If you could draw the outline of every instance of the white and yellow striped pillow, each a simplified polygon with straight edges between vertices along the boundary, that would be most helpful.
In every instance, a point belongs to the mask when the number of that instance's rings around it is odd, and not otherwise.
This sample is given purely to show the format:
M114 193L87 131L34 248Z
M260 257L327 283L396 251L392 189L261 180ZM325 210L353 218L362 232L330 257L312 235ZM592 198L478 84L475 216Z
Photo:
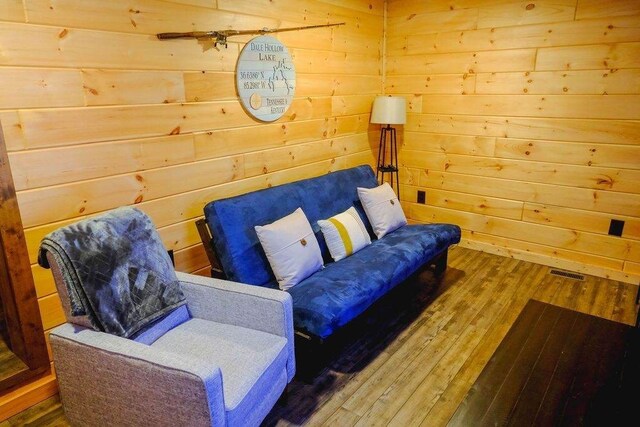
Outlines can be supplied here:
M318 223L321 229L331 255L334 261L338 261L351 255L371 243L370 237L359 215L354 207L350 207L349 209L326 220L319 220Z

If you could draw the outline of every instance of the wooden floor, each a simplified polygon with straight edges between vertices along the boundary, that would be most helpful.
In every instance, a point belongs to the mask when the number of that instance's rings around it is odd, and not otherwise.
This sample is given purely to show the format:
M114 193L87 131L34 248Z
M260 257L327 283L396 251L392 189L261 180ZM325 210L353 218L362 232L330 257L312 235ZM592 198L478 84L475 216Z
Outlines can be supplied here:
M312 382L292 381L288 400L277 405L265 421L265 426L306 425L329 425L350 426L391 425L402 426L413 425L436 426L447 425L455 412L528 301L534 299L629 325L635 324L637 312L635 301L637 286L588 276L584 282L550 275L548 267L457 247L449 255L449 269L439 283L428 273L399 287L354 327L355 337L332 358L326 368ZM19 425L67 425L58 398L53 398L2 423L0 427Z

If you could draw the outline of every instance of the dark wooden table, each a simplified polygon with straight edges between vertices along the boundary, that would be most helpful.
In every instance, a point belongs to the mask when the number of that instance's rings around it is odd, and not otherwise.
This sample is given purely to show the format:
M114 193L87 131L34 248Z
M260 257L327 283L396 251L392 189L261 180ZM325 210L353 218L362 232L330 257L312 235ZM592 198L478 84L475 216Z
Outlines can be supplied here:
M450 425L471 426L491 425L526 426L594 425L607 426L640 425L640 400L638 391L640 387L640 336L637 328L533 300L527 304L462 402L450 421Z

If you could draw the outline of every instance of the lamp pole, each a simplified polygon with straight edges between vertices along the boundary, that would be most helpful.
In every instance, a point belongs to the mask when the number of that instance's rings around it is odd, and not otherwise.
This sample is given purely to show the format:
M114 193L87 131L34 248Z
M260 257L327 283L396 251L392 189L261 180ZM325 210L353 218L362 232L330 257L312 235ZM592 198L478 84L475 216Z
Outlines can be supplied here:
M376 177L380 183L384 183L385 174L389 173L391 175L389 181L392 188L394 187L393 178L395 173L396 191L398 198L400 198L399 175L398 161L397 148L396 129L387 124L386 127L382 127L380 137ZM389 139L390 162L386 164L387 139Z

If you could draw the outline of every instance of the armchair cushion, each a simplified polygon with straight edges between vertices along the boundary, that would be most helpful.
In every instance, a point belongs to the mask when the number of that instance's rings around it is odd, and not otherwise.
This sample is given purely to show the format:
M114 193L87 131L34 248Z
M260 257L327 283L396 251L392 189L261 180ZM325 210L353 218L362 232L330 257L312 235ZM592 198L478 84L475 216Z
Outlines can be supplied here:
M288 354L286 338L246 328L213 322L201 319L192 319L169 331L151 345L156 348L168 353L178 353L189 358L209 361L221 369L223 380L223 392L228 425L251 425L244 417L255 411L255 406L261 404L262 400L276 399L259 418L265 417L281 393L270 392L275 385L281 391L287 384L286 366Z
M287 340L288 355L287 360L287 380L291 381L295 375L296 365L295 361L292 299L289 293L278 290L254 286L179 272L177 272L181 287L186 297L189 310L192 317L235 326L256 330L283 337Z
M131 337L146 326L164 316L185 303L172 263L149 217L136 208L124 207L60 228L46 236L41 243L39 255L39 264L48 269L50 256L56 263L64 282L55 281L58 287L63 286L59 294L69 299L62 305L68 308L67 320L91 326L95 329L123 337Z

